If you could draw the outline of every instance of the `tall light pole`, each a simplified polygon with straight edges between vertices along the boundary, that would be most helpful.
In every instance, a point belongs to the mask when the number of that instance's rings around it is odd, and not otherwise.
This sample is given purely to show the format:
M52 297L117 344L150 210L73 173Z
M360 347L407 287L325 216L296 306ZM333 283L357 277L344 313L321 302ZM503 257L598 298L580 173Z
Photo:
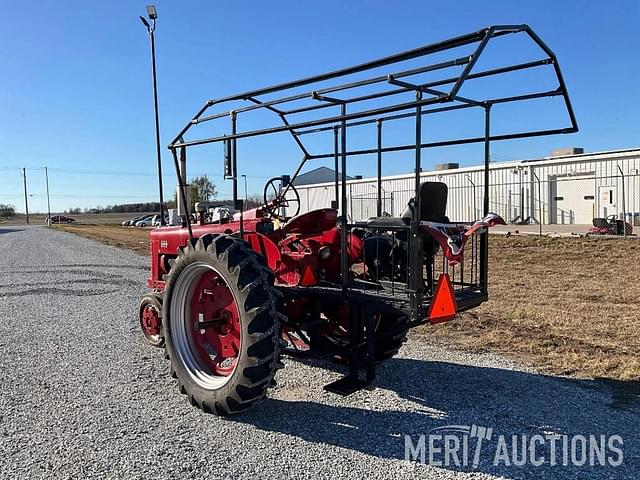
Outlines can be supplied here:
M160 205L160 222L162 226L166 225L164 214L163 197L162 171L160 145L160 136L159 117L158 106L157 83L156 69L155 40L154 35L157 17L157 11L155 5L148 5L146 8L151 25L143 16L140 16L140 20L146 28L150 36L151 50L153 87L155 119L156 147L159 189Z
M386 189L384 189L381 185L380 188L384 196L386 197L387 193ZM369 185L372 186L370 187L377 190L377 187L373 185Z
M48 173L48 169L45 165L44 169L45 173L46 185L47 199L48 211L48 215L47 226L50 226L51 222L51 218L50 199L49 188Z
M247 202L248 198L247 191L247 178L246 174L243 174L240 176L244 178L244 210L248 209L247 208Z
M473 214L470 220L470 221L474 221L478 215L476 207L476 186L472 179L470 175L466 175L466 177L468 181L472 186L473 204Z

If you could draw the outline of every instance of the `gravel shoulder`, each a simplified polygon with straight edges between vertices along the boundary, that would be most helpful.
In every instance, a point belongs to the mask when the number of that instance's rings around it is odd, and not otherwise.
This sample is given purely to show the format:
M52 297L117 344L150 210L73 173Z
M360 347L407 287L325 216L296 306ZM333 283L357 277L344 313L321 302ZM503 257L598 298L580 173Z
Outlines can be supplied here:
M0 229L0 382L0 478L408 478L640 478L639 406L636 396L609 383L544 376L495 355L468 353L429 343L424 333L412 336L400 355L379 369L379 388L343 398L324 392L321 387L340 375L331 367L285 359L285 368L277 374L278 386L266 401L243 415L226 419L207 415L190 406L169 375L161 351L145 345L138 331L136 315L137 300L145 292L148 258L57 230L12 227ZM553 432L563 434L618 434L624 438L625 463L618 468L491 466L492 455L483 458L477 469L453 466L440 468L405 460L404 435L419 436L444 425L480 425L505 435Z

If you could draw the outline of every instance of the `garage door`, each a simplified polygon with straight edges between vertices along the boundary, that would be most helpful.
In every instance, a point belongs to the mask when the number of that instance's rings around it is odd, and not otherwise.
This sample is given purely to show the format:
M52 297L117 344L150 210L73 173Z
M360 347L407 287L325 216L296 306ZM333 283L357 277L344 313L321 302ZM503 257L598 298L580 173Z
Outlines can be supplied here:
M592 224L593 212L595 201L595 180L593 176L588 177L576 177L558 178L556 181L556 195L554 199L556 208L556 223L561 224Z

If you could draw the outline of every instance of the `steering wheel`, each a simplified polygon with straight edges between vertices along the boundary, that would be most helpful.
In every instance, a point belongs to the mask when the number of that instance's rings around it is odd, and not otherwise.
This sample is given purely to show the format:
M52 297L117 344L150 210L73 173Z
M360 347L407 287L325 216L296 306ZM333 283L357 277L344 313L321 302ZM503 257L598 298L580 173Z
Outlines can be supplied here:
M279 212L282 207L286 209L285 215L290 218L297 216L300 211L300 194L291 182L287 186L283 186L282 177L273 177L265 184L263 197L265 208L271 217L280 217Z

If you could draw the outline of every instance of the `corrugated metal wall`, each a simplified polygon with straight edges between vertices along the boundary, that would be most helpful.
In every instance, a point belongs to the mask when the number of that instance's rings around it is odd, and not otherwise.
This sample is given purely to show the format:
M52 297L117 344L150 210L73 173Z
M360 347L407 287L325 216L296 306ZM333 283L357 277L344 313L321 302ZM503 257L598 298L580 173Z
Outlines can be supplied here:
M531 219L536 222L542 217L542 223L573 223L574 213L563 211L562 202L556 197L557 182L562 180L564 190L572 185L572 178L593 178L593 188L584 188L589 182L573 182L581 190L574 193L584 199L584 209L592 209L596 217L604 212L599 193L605 187L615 193L615 207L610 207L608 212L621 215L624 208L628 215L636 213L640 219L640 149L579 155L562 158L492 164L490 170L490 211L497 213L510 222ZM483 192L484 176L482 167L470 167L461 169L422 173L422 181L440 181L446 183L449 188L447 215L452 221L469 221L481 217L483 206ZM348 202L347 209L352 220L362 220L376 215L376 178L348 181ZM383 177L383 211L393 216L399 216L413 195L414 175ZM329 206L334 198L334 185L329 183L297 187L301 196L301 212ZM625 194L623 198L623 177Z

